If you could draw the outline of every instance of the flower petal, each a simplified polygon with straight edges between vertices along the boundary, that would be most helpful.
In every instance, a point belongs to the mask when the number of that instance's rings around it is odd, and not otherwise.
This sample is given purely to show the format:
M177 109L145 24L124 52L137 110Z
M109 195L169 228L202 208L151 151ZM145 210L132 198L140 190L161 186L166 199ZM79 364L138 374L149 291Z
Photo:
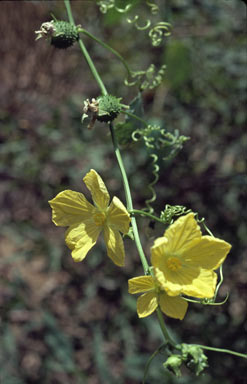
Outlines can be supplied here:
M49 203L52 209L52 220L56 226L68 226L77 224L90 217L94 208L92 204L90 204L82 193L77 192L69 190L66 190L59 193L56 197L49 201Z
M156 309L158 306L158 301L155 293L153 292L147 292L149 293L145 293L139 297L138 296L137 303L137 312L139 317L141 318L146 317L153 313Z
M168 255L167 240L164 236L163 238L159 238L155 240L155 244L152 248L151 246L151 262L154 267L158 267L159 268L164 272L164 271L166 267L166 260Z
M166 286L166 281L164 273L158 268L154 268L153 270L154 272L154 276L156 280L156 281L158 284L158 286L164 289Z
M184 260L188 265L199 266L202 268L207 269L214 270L218 268L224 261L231 248L230 244L220 239L209 236L203 236L200 241L190 248L183 253Z
M89 222L82 223L78 225L71 226L67 231L65 240L67 245L72 251L72 256L75 262L82 261L86 256L88 252L95 244L102 228L97 227L93 222L87 221Z
M154 289L154 282L152 277L150 276L138 276L140 277L135 277L128 280L128 290L130 294L134 294L139 293L146 292Z
M215 272L207 270L196 268L189 268L186 274L182 270L175 275L171 277L166 279L166 283L161 286L165 289L169 296L176 296L182 293L186 295L191 296L198 298L212 298L214 294L217 280L217 276Z
M193 280L191 285L189 285L183 286L183 290L182 291L184 294L198 298L212 298L214 295L216 287L217 279L217 275L215 272L207 270L202 269L199 274L197 278Z
M95 170L91 169L90 172L87 173L83 179L88 189L90 190L94 203L99 209L104 210L108 207L109 201L110 199L109 194L105 185L103 181L99 175Z
M104 230L104 239L106 244L108 257L110 257L115 264L119 266L124 266L125 252L122 238L120 234L117 230L113 230L113 229L105 225Z
M197 223L192 212L188 214L176 220L165 232L164 236L168 239L167 250L170 252L179 252L180 254L186 249L192 245L192 241L196 239L201 239L201 233L200 228Z
M155 239L153 248L154 247L155 247L159 246L163 244L164 245L168 243L168 239L167 238L163 236L164 237L160 237L156 239Z
M113 197L113 199L111 203L107 212L107 217L108 225L119 230L123 233L125 234L129 232L130 217L128 212L123 204L117 197Z
M182 320L184 317L186 313L188 306L188 305L187 301L180 297L179 296L173 297L168 296L165 292L161 292L159 296L159 304L161 309L164 314L168 316L173 318Z

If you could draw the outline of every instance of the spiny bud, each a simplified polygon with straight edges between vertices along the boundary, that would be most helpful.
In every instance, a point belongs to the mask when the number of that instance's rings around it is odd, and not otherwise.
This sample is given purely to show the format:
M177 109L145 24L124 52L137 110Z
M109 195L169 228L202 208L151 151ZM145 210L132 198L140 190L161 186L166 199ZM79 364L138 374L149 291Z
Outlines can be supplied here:
M79 28L68 22L64 21L51 20L53 21L43 23L40 30L35 32L38 35L36 39L37 40L43 37L50 38L51 44L57 48L64 49L69 47L73 45L73 43L79 39L78 29Z
M120 103L121 98L118 98L112 95L105 95L97 98L98 104L98 109L97 120L104 122L108 122L113 120L116 118L123 108L128 108L128 106L126 106Z
M121 98L116 97L111 95L104 95L100 96L96 99L92 98L91 102L88 98L84 103L83 113L82 120L82 124L86 119L86 121L90 119L88 127L90 129L92 129L94 125L96 120L103 122L109 122L115 119L124 107L126 109L130 107L120 103Z

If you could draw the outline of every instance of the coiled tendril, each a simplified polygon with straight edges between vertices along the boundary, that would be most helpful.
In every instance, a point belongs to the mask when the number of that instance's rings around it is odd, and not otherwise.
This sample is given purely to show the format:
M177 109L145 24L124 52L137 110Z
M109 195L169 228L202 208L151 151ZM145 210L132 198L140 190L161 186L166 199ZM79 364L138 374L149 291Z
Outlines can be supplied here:
M158 5L157 5L154 3L152 3L148 0L146 0L146 4L151 8L151 13L154 15L158 13L159 9Z
M142 91L148 89L153 89L157 87L157 86L161 84L163 77L165 73L166 65L162 65L160 69L157 72L154 64L151 64L147 70L145 71L131 71L131 76L133 79L133 81L128 81L128 79L125 79L125 85L127 86L131 86L138 85L141 92Z
M152 159L152 168L153 166L152 173L154 177L152 181L148 184L148 188L151 194L151 196L150 198L145 200L146 210L151 214L155 211L151 205L151 203L155 202L157 196L155 191L154 188L154 187L157 183L159 179L159 170L160 168L158 164L157 165L158 157L156 154L153 153L149 155Z
M165 157L163 159L167 160L172 158L182 147L182 143L188 139L187 137L183 136L179 136L178 131L175 131L175 135L169 132L157 125L148 125L144 128L135 130L132 134L133 141L138 141L143 138L146 147L155 150L159 150L165 147L169 147L169 154ZM154 188L159 178L159 167L157 163L159 158L157 154L152 152L149 156L152 158L153 172L154 178L152 182L148 186L151 193L151 197L145 201L146 206L149 213L153 213L153 209L150 203L153 203L156 199L156 194Z
M167 37L171 35L171 25L170 23L161 21L162 22L157 23L149 32L149 36L151 39L153 47L154 46L159 46L161 43L164 37Z
M130 3L125 6L125 8L120 8L116 6L115 1L116 0L97 0L97 5L98 5L101 12L103 13L107 13L109 9L110 9L114 8L117 12L122 13L126 13L132 6L132 4Z

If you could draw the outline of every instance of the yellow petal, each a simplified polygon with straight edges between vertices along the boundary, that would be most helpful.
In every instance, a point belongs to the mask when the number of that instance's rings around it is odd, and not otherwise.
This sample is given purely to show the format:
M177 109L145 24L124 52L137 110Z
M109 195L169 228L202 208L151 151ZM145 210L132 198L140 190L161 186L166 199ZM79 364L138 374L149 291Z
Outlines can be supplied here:
M154 267L158 267L160 269L164 272L165 272L166 265L166 261L169 254L168 249L167 243L167 239L164 237L162 238L160 238L156 239L155 244L152 248L151 246L151 262Z
M119 230L123 233L125 234L129 232L130 217L128 212L123 204L117 197L113 197L113 199L111 203L107 212L107 219L108 225L112 227L114 230L114 228Z
M138 296L137 303L137 312L139 317L142 318L148 316L153 313L156 309L158 305L158 301L155 293L153 292L147 292L149 293L145 293L139 297Z
M159 245L164 245L168 243L168 239L167 238L163 236L164 237L161 237L157 238L154 242L154 247L161 246Z
M172 297L168 296L165 292L161 292L159 296L159 304L161 309L164 314L168 316L173 318L182 320L184 317L186 313L188 306L188 305L187 301L178 296L174 297Z
M201 268L213 270L217 269L224 261L231 248L230 244L220 239L209 236L203 236L198 244L197 243L192 247L187 250L183 253L183 258L185 262L189 265L200 266Z
M74 261L78 262L83 260L86 256L88 252L95 244L100 233L101 229L93 224L95 223L88 221L79 225L71 226L67 231L65 240L67 245L72 251L72 256Z
M49 203L52 209L52 219L56 226L68 226L76 224L81 222L86 219L90 217L94 208L92 204L90 204L82 193L77 192L69 190L64 191L59 193L56 197L49 201Z
M181 293L198 298L212 298L214 294L217 280L217 275L212 271L195 268L188 268L185 273L183 269L180 273L177 273L172 276L168 276L164 285L163 286L167 293L171 296L176 296Z
M191 246L191 241L201 238L201 233L200 228L197 223L192 212L176 220L165 232L164 236L168 239L167 250L170 252L177 252L181 253L187 248Z
M94 203L99 209L104 210L108 207L110 197L106 187L103 181L96 171L92 169L86 175L83 179L87 187L90 191L91 192Z
M106 245L107 249L107 253L108 255L116 265L120 266L124 266L124 262L125 256L124 247L122 238L120 234L117 230L113 230L113 229L105 225L104 230L104 238Z
M211 298L214 296L217 280L217 275L214 271L204 270L202 269L198 277L192 281L191 285L188 285L184 286L182 291L184 294L198 298Z
M154 275L156 280L156 282L160 288L165 289L166 285L166 279L164 273L158 268L154 268L153 271L154 271Z
M152 277L150 276L140 276L138 277L132 278L128 280L129 293L132 294L141 293L149 291L154 289L154 282Z

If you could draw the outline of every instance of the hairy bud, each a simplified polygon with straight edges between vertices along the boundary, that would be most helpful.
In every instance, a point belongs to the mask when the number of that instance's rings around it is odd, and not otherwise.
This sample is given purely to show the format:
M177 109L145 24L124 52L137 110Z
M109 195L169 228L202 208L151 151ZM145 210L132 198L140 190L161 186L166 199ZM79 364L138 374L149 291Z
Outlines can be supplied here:
M79 35L77 29L78 28L71 23L64 21L51 20L53 21L43 23L40 30L35 32L38 35L36 39L37 40L44 37L48 39L50 38L51 45L53 45L57 48L63 49L67 48L71 46L79 39Z

